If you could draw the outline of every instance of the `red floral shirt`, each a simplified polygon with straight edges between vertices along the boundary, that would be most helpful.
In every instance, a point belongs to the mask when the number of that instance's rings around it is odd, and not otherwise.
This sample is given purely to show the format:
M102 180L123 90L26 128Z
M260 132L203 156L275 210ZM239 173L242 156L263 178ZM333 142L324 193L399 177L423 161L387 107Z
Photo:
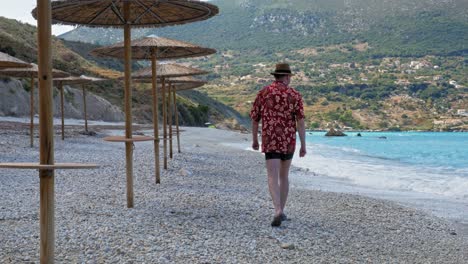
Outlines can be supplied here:
M254 121L258 122L262 119L262 152L268 152L288 154L294 153L296 142L296 121L304 118L304 114L302 97L295 89L291 88L279 81L275 81L270 85L263 88L257 95L251 111L250 116Z

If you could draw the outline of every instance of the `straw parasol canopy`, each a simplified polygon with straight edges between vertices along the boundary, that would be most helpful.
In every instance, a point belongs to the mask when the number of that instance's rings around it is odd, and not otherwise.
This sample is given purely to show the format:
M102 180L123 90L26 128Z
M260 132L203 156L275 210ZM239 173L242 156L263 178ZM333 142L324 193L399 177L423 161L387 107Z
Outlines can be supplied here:
M0 75L14 77L21 78L25 78L30 77L37 78L39 71L38 65L37 64L31 63L31 67L27 68L9 68L0 70ZM61 70L52 69L52 74L54 78L61 78L68 77L71 75Z
M39 72L38 64L30 63L28 68L8 68L0 70L0 75L18 78L31 78L30 101L30 146L33 147L34 143L34 78L38 78ZM54 69L52 71L53 77L64 78L70 76L67 72Z
M124 64L125 68L124 91L125 129L125 139L132 139L132 108L131 69L131 27L161 27L187 23L204 20L216 15L219 11L216 6L196 0L64 0L51 2L52 16L52 20L54 24L85 25L91 27L120 27L124 29ZM126 155L127 195L127 207L132 209L133 205L133 142L125 140ZM33 12L33 16L37 18L37 8Z
M209 72L195 68L181 65L179 64L157 64L157 78L167 78L198 75L208 74ZM132 74L132 79L152 79L152 71L151 67L147 67L139 70Z
M109 79L95 77L83 75L81 75L80 78L85 79L90 81L88 82L95 82L108 81Z
M53 81L54 84L62 84L69 85L80 84L84 83L89 82L89 81L83 78L75 76L68 76L70 77L58 78L54 78Z
M155 172L156 176L156 183L160 183L159 158L159 143L158 114L158 94L156 90L157 84L157 77L161 71L157 65L157 59L174 59L191 57L206 56L217 52L216 50L202 47L189 43L171 39L154 36L148 36L131 42L131 49L132 59L151 60L151 67L147 70L148 75L151 79L153 95L153 119L155 139L155 164L156 168ZM121 58L125 56L124 41L111 46L99 48L91 51L91 54L98 57L110 57ZM160 91L163 99L163 118L166 118L166 106L165 102L166 98L164 88ZM164 168L167 169L167 159L165 156L164 161ZM187 69L179 69L178 71L184 72ZM165 129L166 122L163 125ZM166 77L163 73L162 77ZM165 140L163 144L167 144Z
M61 122L62 134L62 139L63 141L65 137L64 130L64 96L63 85L82 85L86 83L101 81L105 81L107 79L98 78L94 77L90 77L82 75L83 76L76 77L78 76L72 76L61 78L55 78L53 79L53 83L58 86L60 92L61 102L61 118L62 124ZM83 88L83 102L85 122L85 131L87 131L87 124L86 101L86 95L84 87Z
M174 59L205 56L216 53L216 50L202 47L186 42L161 37L153 36L150 36L131 41L132 55L132 59L152 59L153 55L155 55L157 59ZM105 57L124 58L124 43L122 42L110 46L98 48L91 51L91 55L98 57Z
M151 79L153 96L153 108L155 136L159 137L158 127L157 129L158 121L157 106L158 102L157 95L158 94L156 80L157 77L163 80L162 87L158 89L162 96L163 122L163 131L164 135L163 139L164 161L164 169L167 169L167 130L166 131L168 118L167 109L166 95L169 95L168 99L169 105L171 96L170 87L166 94L165 80L166 78L173 77L199 75L208 73L208 72L198 69L177 64L156 64L154 57L152 58L152 66L147 68L142 69L136 72L132 76L132 78L139 79ZM156 152L159 149L158 142L155 146ZM159 170L157 164L157 173ZM171 140L169 144L173 144ZM159 179L157 176L157 183Z
M174 85L174 86L178 91L180 90L184 90L197 88L207 84L207 82L193 77L191 76L185 76L183 77L170 78L166 79L166 81ZM140 83L149 83L153 82L151 78L141 78L139 79L134 79L135 82ZM158 89L162 89L161 88L162 85L158 85Z
M32 66L28 63L14 57L8 54L1 52L0 53L0 69L9 68L28 68Z
M204 85L208 82L206 81L195 78L192 76L184 76L182 77L169 78L168 81L175 84L184 84L188 83L193 84L199 84Z
M52 9L52 24L77 25L85 25L91 27L123 27L127 24L140 27L149 27L166 26L190 23L207 19L219 13L218 8L214 5L208 3L195 0L84 0L66 0L62 1L54 1L51 3ZM131 12L126 20L123 10L124 8L124 3L129 3L128 7ZM37 17L37 12L35 8L32 13L35 18Z

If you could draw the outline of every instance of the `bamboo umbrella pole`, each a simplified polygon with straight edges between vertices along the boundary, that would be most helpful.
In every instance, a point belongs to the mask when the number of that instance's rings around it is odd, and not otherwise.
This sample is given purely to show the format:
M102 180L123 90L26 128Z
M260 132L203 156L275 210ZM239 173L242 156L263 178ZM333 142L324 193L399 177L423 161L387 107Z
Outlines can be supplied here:
M53 99L52 84L51 27L51 7L50 0L37 0L38 50L38 60L39 72L38 76L39 90L39 103L40 161L42 165L54 164L54 149L53 126ZM40 259L41 263L54 263L54 258L55 227L54 218L55 209L54 192L54 170L39 170L40 184Z
M175 119L176 129L177 139L178 153L181 153L180 143L179 128L178 112L176 100L176 89L173 89L173 99L174 105Z
M166 84L165 78L162 78L162 96L163 116L163 147L164 164L164 168L166 171L168 167L167 166L167 109L165 88Z
M129 23L124 24L124 36L125 58L125 94L124 98L125 104L125 111L126 121L125 119L126 132L125 134L128 139L132 138L132 116L131 109L132 111L131 102L132 98L131 81L131 27ZM134 205L133 182L133 142L125 142L126 154L126 168L127 190L127 207L132 209ZM126 1L123 5L123 10L125 22L130 20L130 2Z
M30 91L30 147L32 148L34 145L34 76L35 75L31 74L31 78L30 83L31 86Z
M61 82L59 82L58 87L60 92L61 102L61 136L61 137L63 141L65 137L64 132L64 96L63 83Z
M153 117L154 137L154 141L155 163L155 170L156 184L160 184L160 176L159 143L159 135L158 100L158 95L156 83L157 81L157 62L156 64L157 55L153 51L151 60L152 62L152 85L153 107Z
M86 96L86 91L84 83L83 85L82 83L83 100L84 119L85 121L85 132L88 132L88 126L87 117L87 113Z
M173 151L172 132L172 114L173 112L171 103L172 91L175 88L171 82L169 82L168 99L168 107L169 111L168 115L169 137L169 156L171 160L173 157Z

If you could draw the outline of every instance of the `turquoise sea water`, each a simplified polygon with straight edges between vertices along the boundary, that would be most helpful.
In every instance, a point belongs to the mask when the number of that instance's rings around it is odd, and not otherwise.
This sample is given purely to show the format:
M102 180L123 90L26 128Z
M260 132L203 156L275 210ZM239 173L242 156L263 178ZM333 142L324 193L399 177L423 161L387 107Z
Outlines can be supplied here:
M348 137L325 137L323 132L307 132L308 155L304 158L299 158L297 152L294 158L293 165L300 167L307 168L314 177L308 175L297 178L299 186L330 191L357 193L377 197L400 201L420 207L430 207L431 211L438 213L468 220L468 133L407 132L361 132L362 137L357 137L357 132L348 132Z
M303 158L299 158L299 141L293 161L293 166L307 169L307 172L291 172L291 184L295 187L336 192L340 192L356 194L395 201L404 205L422 209L440 216L456 219L468 224L468 133L410 132L361 132L362 137L357 137L357 132L347 132L348 137L325 137L325 132L307 132L307 155ZM252 151L249 141L236 144L228 144Z
M327 155L352 157L359 160L365 161L371 159L381 159L393 161L402 165L412 165L440 169L455 170L460 169L460 174L467 177L468 161L468 133L459 133L411 132L361 132L362 137L357 137L357 132L350 132L347 137L324 137L325 132L307 132L307 142L329 147L326 152L321 153Z
M303 158L299 157L299 141L297 146L292 165L306 170L292 170L290 174L291 185L296 188L301 188L355 194L394 201L403 205L423 210L435 215L452 219L457 222L468 224L468 133L408 132L361 132L362 137L357 137L357 132L347 132L348 137L325 137L325 132L307 132L307 155ZM226 145L252 151L250 140L237 143L227 143Z
M307 132L307 140L309 155L303 159L295 159L296 165L308 168L316 174L344 179L353 184L363 186L386 190L411 191L460 198L468 200L468 133L404 132L361 132L362 137L356 137L357 133L349 132L347 137L325 137L323 132Z

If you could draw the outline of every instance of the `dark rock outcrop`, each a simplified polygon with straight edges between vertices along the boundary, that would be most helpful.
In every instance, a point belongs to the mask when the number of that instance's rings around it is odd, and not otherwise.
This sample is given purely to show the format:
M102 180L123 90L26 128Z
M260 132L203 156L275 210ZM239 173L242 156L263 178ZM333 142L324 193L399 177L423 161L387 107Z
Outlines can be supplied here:
M336 130L332 128L324 135L328 137L333 136L348 136L341 131L337 130Z

